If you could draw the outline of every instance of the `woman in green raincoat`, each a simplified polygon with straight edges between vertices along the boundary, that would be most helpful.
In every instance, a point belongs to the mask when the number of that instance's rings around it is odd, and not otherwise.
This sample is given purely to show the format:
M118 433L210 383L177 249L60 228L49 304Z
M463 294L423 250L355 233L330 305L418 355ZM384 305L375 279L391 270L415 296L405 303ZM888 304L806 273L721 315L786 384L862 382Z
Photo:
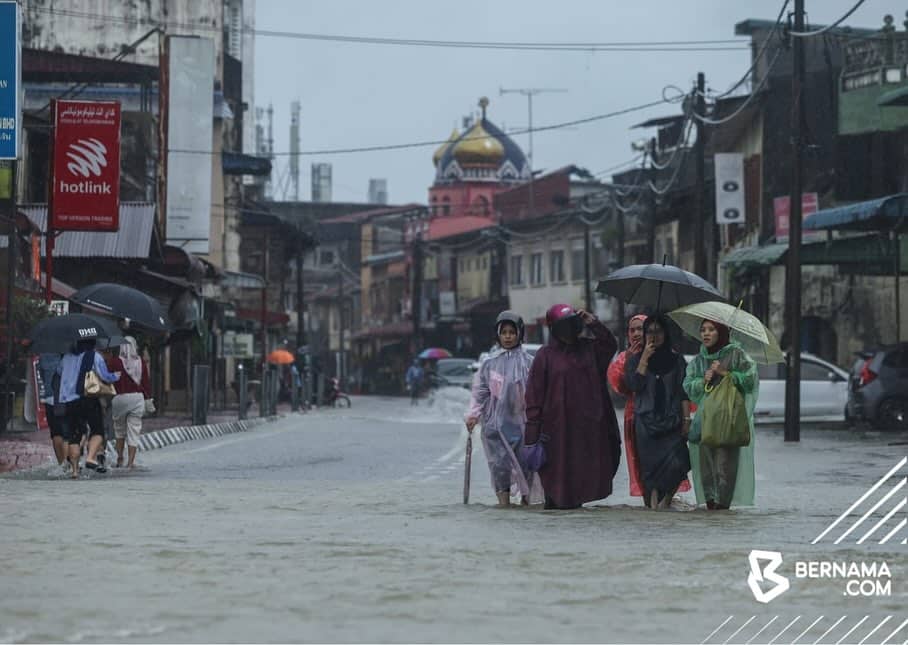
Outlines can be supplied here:
M689 438L692 474L698 503L705 503L710 510L726 510L733 506L751 506L754 502L754 448L755 438L753 416L759 390L759 381L756 364L735 341L731 341L729 328L710 320L703 320L700 327L702 344L699 354L688 364L683 385L686 392L699 407ZM744 397L751 438L749 445L742 447L710 447L699 443L699 429L704 421L702 404L707 395L706 384L714 386L726 375L730 375L734 385Z

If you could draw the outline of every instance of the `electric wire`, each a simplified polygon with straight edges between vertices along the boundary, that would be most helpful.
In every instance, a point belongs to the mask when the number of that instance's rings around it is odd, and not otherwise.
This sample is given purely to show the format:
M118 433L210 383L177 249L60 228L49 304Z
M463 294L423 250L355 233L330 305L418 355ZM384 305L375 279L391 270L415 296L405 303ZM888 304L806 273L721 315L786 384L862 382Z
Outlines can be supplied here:
M804 38L817 36L828 32L834 29L856 12L867 0L859 0L852 8L831 24L814 31L800 32L790 31L789 34L794 37L800 37Z

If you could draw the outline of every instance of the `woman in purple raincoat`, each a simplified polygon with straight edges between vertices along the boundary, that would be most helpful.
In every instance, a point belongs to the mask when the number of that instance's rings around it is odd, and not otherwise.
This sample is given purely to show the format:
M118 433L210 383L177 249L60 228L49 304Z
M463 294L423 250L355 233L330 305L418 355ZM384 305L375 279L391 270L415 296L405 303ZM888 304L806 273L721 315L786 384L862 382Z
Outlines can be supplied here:
M573 310L569 305L561 304L550 308L545 317L551 334L548 344L538 351L530 371L526 397L526 421L525 442L528 446L543 440L547 461L539 472L545 493L546 508L576 508L587 502L605 498L612 493L612 483L620 461L620 440L617 421L604 376L617 347L616 338L594 315L582 310Z

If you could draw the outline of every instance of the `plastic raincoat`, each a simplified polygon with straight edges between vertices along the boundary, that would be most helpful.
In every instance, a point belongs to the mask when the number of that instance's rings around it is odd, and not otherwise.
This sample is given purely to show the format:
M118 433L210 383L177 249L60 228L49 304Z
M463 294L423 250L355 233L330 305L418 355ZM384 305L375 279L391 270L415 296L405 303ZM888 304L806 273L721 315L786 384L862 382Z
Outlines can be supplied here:
M533 357L519 345L511 350L496 348L482 364L474 377L470 404L464 419L477 418L482 427L481 436L490 471L493 489L496 493L508 491L512 495L526 496L533 502L542 501L541 488L537 475L527 470L520 457L520 448L523 444L526 419L525 395L528 377Z
M704 377L712 362L718 360L727 370L735 385L744 397L751 435L750 445L740 448L711 448L692 441L689 445L695 493L698 503L712 502L724 506L753 506L755 490L754 453L755 438L753 414L759 393L759 380L756 363L745 353L737 342L732 341L711 355L703 345L698 355L688 365L684 382L684 387L691 400L700 405L706 396ZM698 427L702 422L702 407L693 421L691 437L698 435Z

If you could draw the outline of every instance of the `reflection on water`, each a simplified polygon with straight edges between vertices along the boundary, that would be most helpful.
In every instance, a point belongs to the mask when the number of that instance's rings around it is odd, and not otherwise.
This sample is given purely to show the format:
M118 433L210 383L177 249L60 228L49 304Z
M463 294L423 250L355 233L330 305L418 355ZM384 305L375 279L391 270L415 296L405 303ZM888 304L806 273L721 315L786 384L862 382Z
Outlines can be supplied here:
M577 511L543 511L540 507L496 509L481 455L474 456L473 500L467 507L460 503L461 469L428 482L372 474L370 461L300 465L302 474L205 470L195 461L208 454L231 469L242 469L244 456L267 448L266 431L237 446L234 452L190 452L191 446L146 455L147 471L61 482L50 470L0 479L0 511L5 523L0 538L0 641L452 641L699 642L730 615L768 620L781 613L780 628L795 617L905 614L905 546L810 545L810 541L896 461L900 454L881 439L856 438L848 433L807 433L799 446L785 445L779 433L768 429L758 435L758 508L712 514L680 505L677 512L649 512L629 496L623 467L612 499ZM887 559L893 569L893 597L870 602L843 598L837 580L797 585L776 605L757 604L746 586L747 555L753 547L782 551L787 559ZM447 451L461 430L446 413L404 408L400 413L439 438L428 463ZM334 434L359 423L383 443L398 432L375 422L386 412L354 408L327 418ZM820 623L799 642L814 642L832 623ZM342 467L361 471L360 480L332 475ZM767 629L756 642L766 642L775 632ZM277 445L275 459L288 450Z

